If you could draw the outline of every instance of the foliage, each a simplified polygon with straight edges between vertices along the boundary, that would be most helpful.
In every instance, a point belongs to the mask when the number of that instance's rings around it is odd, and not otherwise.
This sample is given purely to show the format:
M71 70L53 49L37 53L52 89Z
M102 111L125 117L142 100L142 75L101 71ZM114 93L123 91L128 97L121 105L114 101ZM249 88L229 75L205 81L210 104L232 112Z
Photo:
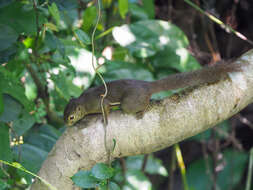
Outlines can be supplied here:
M29 171L36 173L40 168L42 163L65 128L61 118L64 107L72 95L78 97L83 90L95 85L101 84L100 79L96 76L91 64L91 41L90 37L97 17L97 8L93 1L85 0L80 1L68 0L2 0L0 4L0 160L19 163ZM96 49L95 56L101 66L99 70L106 81L128 78L151 81L156 80L173 73L182 72L199 68L199 64L191 54L186 49L189 44L187 37L180 28L168 22L160 20L155 20L155 5L153 0L145 0L141 6L136 0L102 0L102 19L99 23L96 34ZM145 170L141 170L144 156L130 157L126 159L126 171L124 171L118 161L114 162L112 168L100 163L94 166L91 171L80 171L71 178L76 185L85 188L93 188L99 186L101 190L109 187L116 190L122 187L126 189L137 189L141 186L146 189L153 189L152 185L148 175L159 175L163 181L168 176L168 172L161 160L152 155L148 159ZM0 165L0 190L14 189L26 189L32 182L32 176L24 172L5 165ZM203 159L189 166L189 181L192 188L197 190L210 183L204 174ZM219 186L225 189L230 185L235 186L239 181L246 163L246 157L243 152L234 161L240 166L235 169L237 173L234 182L230 184L220 182L222 178L228 177L229 169L225 169L219 179ZM162 98L171 94L173 92L163 92L152 97L155 98ZM230 163L233 157L231 151L224 154ZM200 175L203 179L198 181Z

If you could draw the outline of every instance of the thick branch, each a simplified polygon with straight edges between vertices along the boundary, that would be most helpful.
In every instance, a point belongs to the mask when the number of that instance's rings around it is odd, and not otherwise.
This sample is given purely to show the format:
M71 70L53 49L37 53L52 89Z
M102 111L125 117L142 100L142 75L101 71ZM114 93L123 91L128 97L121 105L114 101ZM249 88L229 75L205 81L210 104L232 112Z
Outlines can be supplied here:
M111 113L109 117L109 124L107 127L107 144L113 144L113 139L116 139L116 146L112 156L116 158L133 155L144 154L157 151L172 145L173 144L195 135L234 115L253 101L253 49L237 60L238 64L244 64L243 71L239 73L231 73L230 78L211 85L206 85L187 91L183 94L164 99L160 102L153 102L150 107L150 110L146 112L143 119L137 121L134 116L125 114L119 111ZM78 126L68 128L58 141L40 170L39 175L58 188L62 190L69 190L74 188L70 178L80 169L89 169L98 162L105 162L107 157L104 145L104 131L101 116L88 116L88 122L83 122ZM33 185L32 190L41 189L48 189L38 182Z

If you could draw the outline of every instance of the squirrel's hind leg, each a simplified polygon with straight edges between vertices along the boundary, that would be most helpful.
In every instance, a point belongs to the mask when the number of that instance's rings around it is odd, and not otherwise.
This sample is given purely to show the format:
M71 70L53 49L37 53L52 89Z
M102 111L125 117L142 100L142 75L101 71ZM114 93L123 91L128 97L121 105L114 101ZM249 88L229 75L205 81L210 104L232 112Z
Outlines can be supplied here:
M137 96L135 95L137 94L129 95L129 94L123 98L121 102L121 108L125 113L132 114L136 114L137 119L141 119L143 116L145 111L149 104L150 99L150 95L147 95L141 94Z

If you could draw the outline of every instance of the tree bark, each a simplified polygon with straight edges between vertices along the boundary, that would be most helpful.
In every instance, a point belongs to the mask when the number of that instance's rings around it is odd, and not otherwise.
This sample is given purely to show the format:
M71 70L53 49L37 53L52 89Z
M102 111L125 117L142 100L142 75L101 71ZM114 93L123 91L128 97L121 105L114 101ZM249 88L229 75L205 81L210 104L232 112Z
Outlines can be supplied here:
M109 122L107 129L107 144L112 147L114 138L116 141L116 147L112 154L113 159L121 157L142 154L146 154L160 150L204 131L237 113L253 101L253 50L250 50L239 58L236 62L243 65L242 72L230 73L229 78L218 82L214 84L207 84L191 89L185 90L184 92L162 100L158 102L152 102L149 109L142 119L138 120L132 115L128 115L119 111L111 112L108 118ZM58 189L65 190L78 189L73 184L70 178L80 169L89 170L94 165L99 162L106 162L107 156L104 144L104 129L101 115L97 116L88 116L86 120L82 122L77 126L71 127L67 129L57 142L45 161L42 166L39 175ZM30 189L35 190L45 190L50 189L37 180Z

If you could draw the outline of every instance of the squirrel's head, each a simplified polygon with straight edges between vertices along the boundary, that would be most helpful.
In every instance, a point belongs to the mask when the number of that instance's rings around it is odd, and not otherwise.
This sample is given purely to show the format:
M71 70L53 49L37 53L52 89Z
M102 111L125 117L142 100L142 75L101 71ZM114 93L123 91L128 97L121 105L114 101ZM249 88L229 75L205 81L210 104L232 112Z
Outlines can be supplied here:
M77 98L72 98L66 106L64 112L64 122L69 126L73 125L74 124L78 121L84 117L85 113L84 107L81 106L80 103Z

